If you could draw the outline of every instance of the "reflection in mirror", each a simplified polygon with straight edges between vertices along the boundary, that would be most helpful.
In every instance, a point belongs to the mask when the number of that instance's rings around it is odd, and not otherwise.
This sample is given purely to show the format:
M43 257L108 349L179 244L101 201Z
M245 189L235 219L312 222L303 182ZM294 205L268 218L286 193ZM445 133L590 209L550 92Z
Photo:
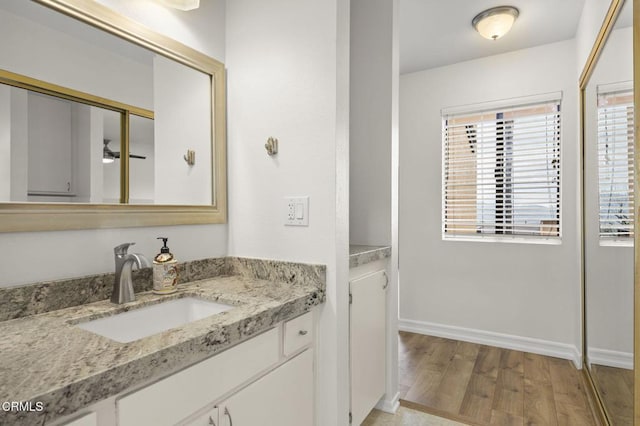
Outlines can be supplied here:
M52 96L2 84L0 90L0 123L3 130L0 134L0 150L8 153L7 174L1 183L0 202L63 202L82 203L95 202L100 203L119 202L120 172L107 179L117 188L114 200L103 187L103 139L110 138L112 133L119 139L120 115L113 111ZM110 132L107 125L110 121L115 132Z
M0 35L4 40L0 47L0 72L16 74L35 83L32 89L56 87L41 94L29 95L29 148L18 146L19 135L11 133L0 137L9 140L14 149L28 151L27 163L20 167L11 160L11 169L25 169L27 187L19 191L3 187L0 193L0 202L25 202L118 203L211 206L213 201L212 100L212 80L210 75L162 56L56 12L34 2L3 2L0 6ZM182 158L189 149L195 151L198 159L195 165L188 166ZM121 192L121 168L130 170L124 176L130 178ZM0 90L0 101L7 91L18 93L19 87ZM80 93L80 104L69 99L73 93ZM60 99L51 97L59 88L64 89ZM130 152L129 158L120 158L120 151ZM10 180L17 185L21 178L12 176ZM130 117L128 127L120 117ZM123 134L121 125L130 132Z
M633 248L633 158L634 136L633 113L633 37L631 23L632 1L626 1L589 80L584 92L585 112L584 130L585 162L585 329L586 363L611 425L633 425L633 387L634 383L633 348L634 313L633 308L634 263Z
M120 203L120 187L121 169L120 152L122 148L121 134L122 118L120 113L110 111L110 114L105 114L103 121L103 133L101 158L102 180L102 202L107 203Z
M155 174L154 165L155 161L154 148L154 121L148 118L132 115L130 117L130 130L129 153L130 162L129 181L129 202L133 204L150 204L154 203L155 197Z
M154 59L154 95L156 143L156 191L155 202L162 204L212 204L212 183L211 118L212 114L211 91L201 89L208 86L208 76L159 56ZM188 149L196 151L197 160L193 166L186 164L184 157Z

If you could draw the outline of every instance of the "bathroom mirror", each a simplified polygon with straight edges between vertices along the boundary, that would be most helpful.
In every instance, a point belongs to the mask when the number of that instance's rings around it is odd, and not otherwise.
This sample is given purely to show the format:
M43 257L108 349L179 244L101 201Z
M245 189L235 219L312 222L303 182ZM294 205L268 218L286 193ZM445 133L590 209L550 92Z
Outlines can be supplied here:
M0 7L0 31L3 41L0 51L0 151L4 153L0 172L3 176L0 186L0 232L163 225L168 224L221 223L226 221L225 96L224 68L223 64L173 40L152 31L91 0L37 0L26 2L4 2Z
M593 61L582 82L584 175L583 179L584 259L584 358L589 380L602 409L601 414L610 425L622 426L634 424L634 182L634 139L633 1L613 1L610 11L610 22L603 27L606 31L601 33L600 46L594 50Z

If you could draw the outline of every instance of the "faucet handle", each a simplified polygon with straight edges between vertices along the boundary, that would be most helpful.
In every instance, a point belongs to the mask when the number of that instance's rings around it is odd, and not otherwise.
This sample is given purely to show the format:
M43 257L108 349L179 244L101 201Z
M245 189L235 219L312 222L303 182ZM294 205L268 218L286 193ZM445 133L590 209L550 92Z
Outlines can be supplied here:
M122 256L127 254L128 249L130 246L135 244L135 242L130 242L132 243L124 243L115 247L114 250L114 254Z

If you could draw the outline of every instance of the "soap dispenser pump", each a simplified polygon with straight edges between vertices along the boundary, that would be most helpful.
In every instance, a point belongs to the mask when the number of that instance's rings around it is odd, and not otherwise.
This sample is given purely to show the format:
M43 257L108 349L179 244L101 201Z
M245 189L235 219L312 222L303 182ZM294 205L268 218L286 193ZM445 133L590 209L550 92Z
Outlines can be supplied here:
M154 257L153 266L153 293L158 294L168 294L176 292L178 279L177 262L167 245L168 238L164 237L158 237L157 239L163 240L163 246L160 250L160 253Z

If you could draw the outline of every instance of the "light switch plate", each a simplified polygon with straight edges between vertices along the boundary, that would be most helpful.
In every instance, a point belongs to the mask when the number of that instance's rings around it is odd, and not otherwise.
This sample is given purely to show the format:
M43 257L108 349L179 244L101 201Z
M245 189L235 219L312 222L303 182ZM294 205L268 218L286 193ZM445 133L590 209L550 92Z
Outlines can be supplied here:
M309 222L308 220L309 212L309 196L300 196L296 197L284 197L284 224L287 226L308 226Z

